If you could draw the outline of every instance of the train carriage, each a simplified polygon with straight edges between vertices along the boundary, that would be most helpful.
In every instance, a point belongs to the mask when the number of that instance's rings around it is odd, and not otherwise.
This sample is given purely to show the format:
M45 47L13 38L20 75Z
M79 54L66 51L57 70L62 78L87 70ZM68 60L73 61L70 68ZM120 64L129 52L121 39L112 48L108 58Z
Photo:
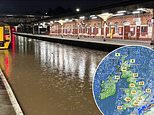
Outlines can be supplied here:
M12 27L8 26L4 25L6 26L0 26L0 50L4 49L8 49L10 45L11 41L11 28Z

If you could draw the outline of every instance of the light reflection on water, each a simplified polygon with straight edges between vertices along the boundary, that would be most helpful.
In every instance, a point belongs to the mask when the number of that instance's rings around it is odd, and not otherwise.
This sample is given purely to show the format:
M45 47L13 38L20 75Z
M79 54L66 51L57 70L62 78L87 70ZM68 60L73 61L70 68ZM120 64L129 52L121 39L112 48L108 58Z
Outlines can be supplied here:
M92 78L98 63L99 63L99 60L96 59L101 57L97 54L96 56L95 52L93 53L89 52L88 55L84 52L86 51L82 51L83 49L80 48L76 49L64 45L64 46L60 44L55 44L51 45L51 43L47 42L42 42L40 43L37 39L34 46L35 48L35 52L34 52L36 57L41 56L39 57L40 59L41 68L43 71L50 70L56 70L63 71L63 73L70 74L72 75L70 79L71 79L74 77L79 77L82 82L84 79L85 74L86 74L90 77L90 81L88 82L92 82ZM80 51L79 49L81 49L82 50ZM88 71L85 70L88 69ZM101 51L100 53L102 53ZM96 57L97 56L99 57Z
M98 115L101 113L97 109L93 100L92 95L91 87L92 79L94 72L102 57L104 57L107 53L105 52L81 48L54 43L24 38L26 37L16 37L16 47L14 57L12 57L13 52L11 50L10 53L9 60L11 60L9 65L11 69L12 68L7 76L15 76L13 77L9 77L8 79L26 115ZM2 66L5 62L0 60ZM7 72L5 68L2 69ZM1 58L5 58L2 55Z

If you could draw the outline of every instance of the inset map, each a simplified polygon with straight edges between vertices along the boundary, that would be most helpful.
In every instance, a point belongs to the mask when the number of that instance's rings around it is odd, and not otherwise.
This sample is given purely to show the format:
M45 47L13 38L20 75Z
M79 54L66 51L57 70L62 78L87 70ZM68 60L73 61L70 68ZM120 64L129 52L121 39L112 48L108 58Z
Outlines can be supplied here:
M125 46L113 51L103 59L97 69L94 77L93 86L93 95L96 103L100 111L105 115L154 115L154 50L151 49L146 47L138 46Z

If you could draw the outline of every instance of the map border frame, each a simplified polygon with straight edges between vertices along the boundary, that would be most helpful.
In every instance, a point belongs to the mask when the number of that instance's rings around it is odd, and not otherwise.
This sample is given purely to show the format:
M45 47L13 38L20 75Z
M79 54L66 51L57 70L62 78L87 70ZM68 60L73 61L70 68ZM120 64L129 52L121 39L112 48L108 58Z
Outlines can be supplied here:
M94 101L98 109L102 115L106 115L103 113L103 110L102 112L96 101L94 93L94 79L97 71L101 63L112 53L122 48L129 47L133 46L131 47L135 46L139 46L142 47L147 48L154 51L154 49L147 46L139 45L125 45L127 46L122 46L114 50L109 53L104 57L102 59L98 65L94 73L92 81L92 93Z

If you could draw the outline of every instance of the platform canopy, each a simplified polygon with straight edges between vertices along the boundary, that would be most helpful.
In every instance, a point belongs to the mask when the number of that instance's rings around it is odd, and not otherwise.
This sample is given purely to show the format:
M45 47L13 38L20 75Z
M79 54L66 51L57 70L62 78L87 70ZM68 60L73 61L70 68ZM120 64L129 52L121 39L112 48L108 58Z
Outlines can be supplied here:
M27 24L34 21L45 19L49 17L50 16L46 16L34 15L23 15L9 14L0 14L0 22L3 23L14 26L21 24Z
M100 6L83 11L77 12L73 12L68 14L58 15L51 16L47 18L41 19L34 21L31 22L35 24L35 23L50 22L51 20L55 21L53 20L58 20L73 19L77 19L84 15L86 17L88 17L92 15L98 15L103 13L104 15L104 13L115 14L119 11L127 11L126 14L126 15L128 14L129 16L129 13L140 8L150 9L154 9L154 0L118 0L112 1L114 0L107 0L109 1L105 4L100 4Z
M74 18L74 19L78 18L83 15L89 17L87 16L93 15L97 15L102 13L106 13L106 12L114 14L118 11L124 10L127 11L132 11L133 9L142 8L154 8L154 0L113 0L107 0L109 1L104 4L100 4L100 6L97 6L94 8L89 9L84 11L74 12L69 13L60 15L48 16L32 15L26 14L22 15L24 14L19 15L15 14L0 14L0 22L2 22L11 25L28 24L33 24L40 23L46 21L50 22L52 20L62 20L68 18Z

